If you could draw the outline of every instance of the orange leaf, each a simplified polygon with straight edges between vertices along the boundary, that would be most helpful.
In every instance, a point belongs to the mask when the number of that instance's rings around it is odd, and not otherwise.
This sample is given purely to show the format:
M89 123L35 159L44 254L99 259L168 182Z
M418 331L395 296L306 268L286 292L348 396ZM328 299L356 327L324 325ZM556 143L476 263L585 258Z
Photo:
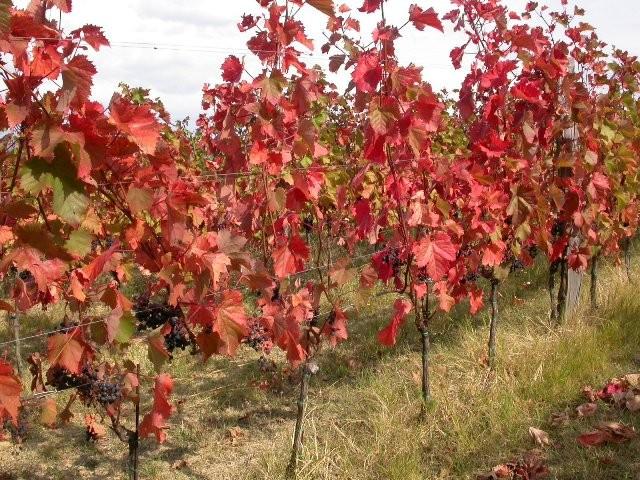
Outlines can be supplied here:
M75 374L80 373L82 365L93 357L93 351L90 346L84 340L80 329L77 328L65 334L55 334L49 337L47 342L48 354L48 360L52 367L58 365Z
M14 374L13 367L6 361L0 359L0 421L8 417L17 425L18 417L18 412L20 405L20 397L22 390L22 385L20 379Z
M168 374L160 374L155 378L154 397L154 401L151 411L144 417L140 427L140 436L144 438L154 434L160 444L166 440L166 422L173 412L174 408L168 401L173 389L173 382L171 378Z

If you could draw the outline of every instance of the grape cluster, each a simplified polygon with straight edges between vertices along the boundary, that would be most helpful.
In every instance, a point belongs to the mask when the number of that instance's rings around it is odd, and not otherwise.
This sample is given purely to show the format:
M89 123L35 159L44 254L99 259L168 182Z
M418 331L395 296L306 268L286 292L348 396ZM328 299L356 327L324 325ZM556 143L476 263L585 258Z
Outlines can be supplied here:
M118 402L122 397L122 391L120 383L112 383L103 381L99 381L94 384L95 395L97 402L104 406Z
M246 344L251 348L258 352L262 352L269 353L273 346L271 338L264 326L259 320L253 320L249 327L249 333L243 341Z
M469 244L463 244L461 248L458 250L457 254L457 258L468 257L471 255L473 251L473 247Z
M392 248L387 250L383 256L382 261L391 267L393 271L394 275L396 275L399 273L400 269L404 263L400 258L399 254L399 250L396 248Z
M477 271L472 271L467 273L466 273L462 280L464 281L462 282L467 282L472 283L477 281L478 279L478 275Z
M514 259L511 263L510 268L510 272L514 272L519 270L523 270L524 269L524 265L520 259Z
M47 384L58 390L64 390L78 387L84 383L80 375L75 374L60 366L53 366L47 373Z
M281 299L280 290L280 285L277 281L274 289L272 294L271 301L273 302L277 301Z
M28 270L22 270L21 272L20 270L19 277L20 279L25 282L29 281L33 279L33 277L32 273Z
M136 311L135 315L139 325L137 327L139 331L158 328L168 322L171 318L176 317L180 318L183 316L181 308L178 306L172 306L165 303L150 303L147 297L142 296L138 298L135 307Z
M426 271L426 268L421 268L418 272L418 273L417 277L420 282L424 282L425 283L429 281L429 277Z
M483 265L481 265L478 270L478 274L487 279L489 279L493 278L493 269L494 268Z
M101 245L101 243L99 239L96 238L91 241L91 250L94 252L98 250L98 249Z
M277 366L274 360L270 359L263 355L262 354L257 361L260 372L265 373L272 373L277 370Z
M306 216L303 220L302 226L303 230L306 234L310 234L312 232L313 226L313 217L309 215L310 216Z
M565 222L561 221L556 221L553 225L551 230L551 234L555 237L559 237L560 236L565 232L565 228L566 228Z
M119 401L122 397L122 391L120 382L116 380L100 379L96 371L86 364L80 374L74 374L59 366L52 367L47 373L47 384L58 390L64 390L76 387L81 400L88 406L95 404L99 404L105 406Z
M528 247L528 251L529 255L532 259L536 258L539 252L539 248L535 245L532 245Z
M122 396L122 388L121 384L118 380L104 379L99 378L97 372L88 366L84 366L80 378L83 382L78 388L78 392L82 401L87 405L99 404L105 407L121 400Z
M170 358L172 358L171 353L177 348L182 350L191 345L191 340L188 332L183 322L180 318L174 316L169 319L170 331L164 335L165 346L170 353Z

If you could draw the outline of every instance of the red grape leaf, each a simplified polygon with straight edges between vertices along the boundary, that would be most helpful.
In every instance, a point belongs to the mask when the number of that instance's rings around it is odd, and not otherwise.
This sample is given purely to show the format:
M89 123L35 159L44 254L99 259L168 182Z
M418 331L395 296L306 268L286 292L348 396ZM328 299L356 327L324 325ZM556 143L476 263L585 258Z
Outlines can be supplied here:
M352 78L358 90L367 93L371 93L375 92L378 85L382 78L382 68L379 61L379 55L375 52L369 52L361 55L355 68L352 74Z
M39 423L49 428L54 428L56 424L57 418L57 405L55 399L51 398L46 398L43 403L41 407L40 415L39 419Z
M221 342L217 349L217 353L231 356L235 354L238 346L243 337L247 335L248 331L246 314L244 308L242 292L233 290L224 291L222 303L218 307L217 312L216 321L213 327L213 333L217 334Z
M334 347L339 343L347 339L348 338L347 323L348 318L340 307L335 307L332 313L332 317L325 324L323 328L322 333L328 337L330 344Z
M115 252L120 247L120 243L117 239L109 249L97 257L89 264L82 268L79 272L81 273L86 284L91 285L103 272L107 264Z
M20 379L14 374L13 367L7 362L0 359L0 420L7 418L11 419L14 425L17 425L18 416L18 412L20 405L20 397L22 390L22 385Z
M14 307L10 304L7 302L3 300L0 300L0 310L6 311L8 312L12 312L14 311Z
M409 13L409 19L419 31L423 31L425 26L430 26L444 33L443 27L438 17L438 15L432 7L426 10L423 10L415 4L410 6Z
M97 72L96 68L90 60L85 55L77 55L64 66L62 71L63 85L63 90L70 93L72 99L72 105L79 107L83 105L89 98L93 82L92 78Z
M371 13L376 11L380 6L382 2L382 0L364 0L363 4L358 10L365 13Z
M412 305L408 300L398 298L394 304L394 314L388 326L378 333L378 340L383 344L387 346L395 346L398 329L403 324L407 314L411 311Z
M490 267L493 267L501 265L504 259L505 252L506 246L504 242L498 239L495 243L493 242L485 246L482 251L482 265Z
M262 97L271 104L276 105L282 96L282 92L287 82L283 75L277 71L275 71L269 76L264 76L255 80L253 84L255 88L260 88Z
M242 293L234 290L228 290L223 293L222 302L218 305L197 305L192 308L189 317L189 323L202 326L206 329L198 335L196 339L199 346L202 351L205 360L214 354L229 355L234 355L241 341L248 333L247 318L244 307Z
M346 59L346 55L342 54L338 54L340 55L333 55L330 57L329 66L329 71L333 73L337 72L340 67L342 66Z
M243 69L243 65L237 57L232 55L226 58L221 67L222 71L222 79L225 81L234 83L240 81Z
M81 33L85 42L91 46L94 50L98 51L101 46L111 46L108 40L103 33L102 28L97 26L88 24L82 27L71 32L70 36L74 38L80 38Z
M112 344L116 337L119 330L120 324L121 319L124 311L120 308L114 308L111 312L105 319L105 323L107 336L107 341Z
M274 250L273 255L275 275L279 278L284 278L301 270L309 256L309 248L300 236L294 235L289 242Z
M64 368L70 372L76 374L80 373L82 367L85 362L93 358L93 351L90 346L82 337L82 332L80 328L76 328L68 333L63 333L55 334L49 337L47 342L48 360L51 366L59 366Z
M328 16L332 17L335 15L335 11L334 7L333 0L307 0L306 3L311 6L315 8Z
M484 303L483 300L483 292L481 288L473 287L469 292L470 312L473 316L482 308Z
M147 340L149 345L147 354L149 359L154 365L156 372L160 370L162 366L170 357L169 351L167 350L165 340L162 332L155 332L153 335L149 336Z
M136 105L130 102L118 94L113 95L110 105L110 110L111 114L110 121L126 134L139 146L143 153L150 154L154 154L157 142L160 136L161 127L153 113L148 105Z
M51 0L50 4L54 6L58 7L58 9L64 13L70 13L72 8L72 0Z
M89 438L96 440L101 438L106 435L106 428L97 421L95 416L91 414L85 414L85 424Z
M216 239L219 250L231 256L231 254L240 252L243 248L247 241L244 237L233 233L228 230L219 230L217 233Z
M165 430L167 429L166 422L173 412L173 407L168 401L173 389L173 382L171 378L168 374L161 374L156 377L153 397L154 401L151 411L144 417L140 426L140 437L145 438L151 435L155 435L159 443L166 441L166 435Z
M149 210L153 203L153 190L146 188L139 188L131 186L127 193L126 200L132 212L136 215L146 210Z
M428 275L432 280L437 281L441 279L447 272L452 264L456 259L457 251L457 247L453 244L449 235L445 233L439 232L432 236L427 236L421 239L412 249L418 267L426 267Z
M582 434L577 437L577 441L583 446L587 447L594 446L598 446L603 444L609 441L612 436L608 433L603 431L597 430L592 431L588 432Z
M338 286L344 285L353 279L356 273L356 269L352 268L348 268L351 263L350 257L343 257L335 262L329 271L329 277L332 283Z
M212 287L215 291L222 275L226 275L228 272L228 267L232 264L229 256L221 252L216 252L203 255L202 259L204 260L205 264L209 271L212 283Z

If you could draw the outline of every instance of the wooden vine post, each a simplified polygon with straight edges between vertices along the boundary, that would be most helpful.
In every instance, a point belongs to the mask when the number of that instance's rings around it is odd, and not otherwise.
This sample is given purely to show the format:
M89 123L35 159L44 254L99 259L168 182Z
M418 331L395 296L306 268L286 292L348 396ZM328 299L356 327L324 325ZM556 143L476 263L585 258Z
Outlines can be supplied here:
M315 362L305 362L302 367L302 376L299 395L297 403L297 412L292 451L290 459L286 471L286 478L290 480L295 480L297 477L297 468L300 451L302 446L304 417L306 409L306 404L308 396L309 385L311 377L318 372L319 368Z
M23 371L23 367L21 347L20 326L19 315L15 312L11 312L10 317L11 323L13 328L15 349L16 365L16 369L18 373L18 376L22 377Z
M631 281L631 258L630 247L631 239L627 235L623 241L623 249L624 263L627 279L629 281Z
M584 273L569 267L568 262L566 265L566 278L567 286L565 302L565 312L571 314L579 304L581 290L584 277ZM573 236L569 243L571 249L572 244L577 247L581 244L579 236Z
M427 285L427 291L423 299L422 312L422 319L417 318L418 322L418 330L421 336L422 356L422 374L421 378L422 398L422 413L423 417L426 416L426 407L431 395L430 390L429 365L430 342L429 329L429 322L433 314L430 312L429 297L429 288ZM415 316L419 317L418 312ZM417 300L413 300L417 303Z
M129 471L131 480L139 480L139 435L140 413L140 365L136 364L136 371L137 380L136 391L135 416L135 430L129 433L128 444L129 442Z
M488 361L490 370L494 372L496 361L497 337L498 311L498 289L499 281L492 277L491 282L490 298L491 308L490 331L488 347L489 356Z
M597 309L597 275L598 261L599 255L594 255L591 260L590 275L590 299L591 309L593 310Z

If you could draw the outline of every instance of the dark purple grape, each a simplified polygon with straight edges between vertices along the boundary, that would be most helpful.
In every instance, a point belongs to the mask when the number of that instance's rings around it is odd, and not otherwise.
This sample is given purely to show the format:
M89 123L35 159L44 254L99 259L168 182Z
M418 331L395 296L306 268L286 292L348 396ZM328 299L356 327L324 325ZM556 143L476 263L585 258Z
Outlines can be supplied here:
M57 390L63 390L80 386L83 382L81 376L70 372L64 368L59 366L56 366L49 369L47 373L47 384L49 385Z
M551 234L555 237L558 237L565 233L565 229L566 227L565 222L560 221L556 221L553 225L551 230Z
M270 351L272 343L271 337L260 321L254 319L249 326L249 333L243 342L256 351L261 352L266 352Z
M172 306L165 303L155 303L149 302L147 297L141 296L137 301L135 307L135 315L138 322L137 327L139 331L158 328L168 322L171 318L175 317L182 318L183 316L182 309L178 306Z
M179 349L183 350L192 344L192 342L188 331L182 319L176 317L172 317L169 319L170 331L164 335L165 345L170 354L170 358L172 358L172 353L175 349Z

